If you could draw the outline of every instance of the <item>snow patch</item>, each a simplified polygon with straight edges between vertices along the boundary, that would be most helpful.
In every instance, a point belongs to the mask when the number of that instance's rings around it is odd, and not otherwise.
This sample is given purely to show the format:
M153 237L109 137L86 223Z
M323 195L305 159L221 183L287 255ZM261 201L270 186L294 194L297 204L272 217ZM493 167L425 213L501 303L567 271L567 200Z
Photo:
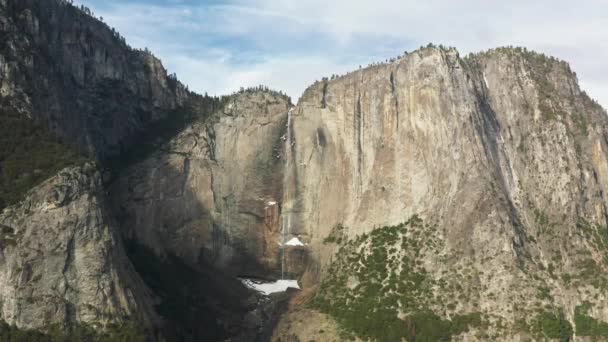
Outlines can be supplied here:
M242 278L241 280L245 286L246 286L265 295L268 295L273 293L284 292L289 288L300 289L297 280L278 280L274 282L264 282L248 279Z
M296 237L294 237L286 243L286 245L291 246L303 246L306 245L302 242Z

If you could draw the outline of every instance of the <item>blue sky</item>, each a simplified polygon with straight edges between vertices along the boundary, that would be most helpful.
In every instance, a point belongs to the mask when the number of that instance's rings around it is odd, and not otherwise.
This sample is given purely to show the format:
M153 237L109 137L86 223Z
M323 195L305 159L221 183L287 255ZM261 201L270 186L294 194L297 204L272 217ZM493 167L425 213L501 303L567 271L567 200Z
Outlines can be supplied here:
M506 1L484 0L332 0L79 0L75 0L89 7L123 35L132 46L140 48L147 47L161 59L169 71L177 73L178 78L194 90L218 95L232 92L240 87L262 84L287 92L295 101L309 84L324 76L339 74L373 62L387 59L431 42L457 47L462 54L505 45L525 46L569 61L585 89L607 109L608 99L608 1L600 0L514 0Z

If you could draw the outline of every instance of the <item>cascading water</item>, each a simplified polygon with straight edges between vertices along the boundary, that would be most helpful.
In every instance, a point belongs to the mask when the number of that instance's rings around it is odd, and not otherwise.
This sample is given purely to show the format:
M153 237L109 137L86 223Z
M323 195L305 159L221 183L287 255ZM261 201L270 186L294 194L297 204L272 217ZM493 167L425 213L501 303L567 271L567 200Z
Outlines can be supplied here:
M297 237L293 237L287 242L287 237L292 235L292 218L295 196L296 175L295 164L293 153L294 142L292 136L292 116L293 108L288 110L286 132L282 138L284 141L284 159L283 182L283 196L281 208L281 237L279 242L281 251L281 279L272 282L268 282L252 279L243 278L241 279L245 285L257 291L266 295L277 292L283 292L290 288L300 288L297 280L291 280L285 279L286 267L286 256L285 249L292 247L301 247L306 245ZM277 204L273 202L273 205Z
M291 171L293 158L292 153L292 134L291 123L293 108L290 108L287 115L287 124L285 138L285 156L283 178L284 193L283 194L283 203L281 213L282 218L281 237L281 280L285 279L285 258L286 236L291 233L292 189L293 176Z

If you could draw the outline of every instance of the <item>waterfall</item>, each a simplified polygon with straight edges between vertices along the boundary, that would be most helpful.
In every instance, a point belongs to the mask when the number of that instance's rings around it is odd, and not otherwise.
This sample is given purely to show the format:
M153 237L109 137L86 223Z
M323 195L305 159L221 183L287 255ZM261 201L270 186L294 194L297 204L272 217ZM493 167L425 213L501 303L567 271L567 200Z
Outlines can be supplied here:
M286 133L281 138L284 142L284 152L283 156L284 160L283 173L283 191L280 209L281 221L280 255L281 261L281 279L273 282L262 282L258 280L243 278L241 279L245 285L262 293L267 295L277 292L283 292L290 288L300 289L297 280L285 280L286 266L286 249L290 247L300 248L306 245L296 236L292 236L292 217L296 195L296 171L293 150L295 143L292 137L292 116L294 108L289 108L287 115ZM277 205L277 203L273 200L266 205ZM287 236L291 236L291 240L287 241Z
M286 133L284 137L285 143L285 155L283 177L283 198L281 212L282 219L281 234L282 238L281 245L281 279L285 279L285 258L286 236L291 233L291 221L293 197L295 191L294 187L293 160L292 149L293 145L292 138L291 120L292 116L293 108L289 108L287 116L287 120Z

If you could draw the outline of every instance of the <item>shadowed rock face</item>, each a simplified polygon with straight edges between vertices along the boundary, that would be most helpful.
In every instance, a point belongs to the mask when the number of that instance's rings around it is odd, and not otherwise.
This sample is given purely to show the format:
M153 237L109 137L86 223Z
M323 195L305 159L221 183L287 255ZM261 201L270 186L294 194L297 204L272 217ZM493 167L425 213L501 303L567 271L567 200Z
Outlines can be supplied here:
M282 157L283 141L289 104L288 99L268 92L253 92L234 96L219 113L207 120L194 123L147 160L126 170L110 188L111 198L124 232L162 255L169 253L180 256L189 263L195 264L205 260L232 274L262 277L267 277L277 271L280 224L280 203L282 196L283 164Z
M202 261L193 263L171 249L159 257L133 238L124 243L119 227L106 204L106 191L102 186L100 173L93 164L88 163L83 166L66 169L32 190L21 203L7 208L0 213L0 316L3 321L23 329L45 329L52 325L69 326L79 324L90 324L97 329L104 329L109 326L135 322L154 340L184 341L221 340L234 337L238 340L253 341L261 334L269 334L271 318L281 306L268 301L261 301L244 287L239 280Z
M64 1L7 0L0 3L0 92L3 106L10 106L44 124L55 133L84 152L101 159L114 155L131 142L133 137L150 123L167 116L170 111L181 106L190 95L176 79L168 76L160 61L148 52L131 49L105 24L87 15Z

